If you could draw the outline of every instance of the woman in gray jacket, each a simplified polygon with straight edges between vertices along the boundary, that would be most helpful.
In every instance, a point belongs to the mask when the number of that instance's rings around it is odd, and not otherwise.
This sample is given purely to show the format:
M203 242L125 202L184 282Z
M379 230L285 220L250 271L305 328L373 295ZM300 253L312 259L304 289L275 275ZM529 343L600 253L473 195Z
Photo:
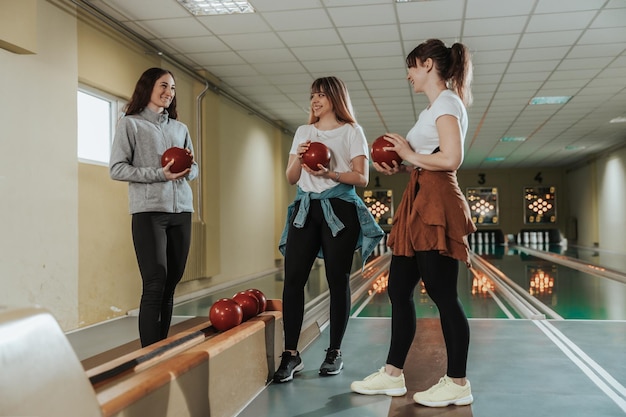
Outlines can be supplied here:
M187 126L177 120L174 76L170 71L159 68L152 68L145 71L137 82L134 92L117 127L111 153L110 166L111 179L129 182L129 210L132 217L132 234L137 260L143 283L139 315L139 332L142 346L147 346L167 337L171 321L175 288L183 275L190 246L193 197L188 181L198 177L198 166L194 160L190 168L178 173L171 172L172 160L165 166L161 167L161 157L167 148L176 147L187 149L193 156L193 147Z

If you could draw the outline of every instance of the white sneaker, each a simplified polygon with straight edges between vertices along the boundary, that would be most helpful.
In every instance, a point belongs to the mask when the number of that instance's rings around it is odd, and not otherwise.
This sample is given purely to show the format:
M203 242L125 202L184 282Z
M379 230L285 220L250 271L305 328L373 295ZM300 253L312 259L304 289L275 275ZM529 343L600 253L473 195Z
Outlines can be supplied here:
M414 393L413 399L416 403L431 407L444 407L450 405L470 405L473 401L473 397L471 393L471 388L469 380L463 387L455 383L454 383L452 379L446 375L440 379L440 381L426 391Z
M405 395L407 391L403 374L397 377L390 376L385 371L385 367L382 367L380 370L368 376L363 381L354 381L351 385L351 390L354 392L367 395L384 394L390 396L400 396Z

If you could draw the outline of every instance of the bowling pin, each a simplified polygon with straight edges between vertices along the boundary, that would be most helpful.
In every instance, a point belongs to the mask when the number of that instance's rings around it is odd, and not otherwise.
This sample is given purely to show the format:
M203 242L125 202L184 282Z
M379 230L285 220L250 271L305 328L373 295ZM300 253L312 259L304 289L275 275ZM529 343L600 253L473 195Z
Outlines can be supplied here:
M482 245L483 243L482 237L482 233L481 232L477 232L477 244Z

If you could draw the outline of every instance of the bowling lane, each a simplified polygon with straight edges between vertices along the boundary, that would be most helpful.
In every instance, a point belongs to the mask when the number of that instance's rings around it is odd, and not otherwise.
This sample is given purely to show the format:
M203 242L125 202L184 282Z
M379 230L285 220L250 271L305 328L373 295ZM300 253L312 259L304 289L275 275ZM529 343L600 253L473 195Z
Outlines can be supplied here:
M457 287L459 297L469 318L507 318L506 314L498 305L492 296L491 288L487 288L475 279L472 273L466 268L460 268ZM351 313L351 317L391 317L391 308L386 290L388 277L385 273L374 282L369 290L354 303ZM414 294L414 299L416 310L416 317L421 318L433 318L438 317L438 311L435 305L427 294L421 281Z
M504 245L472 245L473 251L500 270L525 291L566 319L622 320L626 320L626 284L571 268L558 263L558 258L553 262L529 255L521 250L513 249ZM498 289L488 280L480 282L466 268L461 268L458 279L458 288L459 296L469 318L509 318L502 307L515 318L520 318L504 297L499 297ZM352 317L390 317L391 309L386 291L387 275L382 275L354 305L351 313ZM593 265L608 267L626 264L626 255L575 248L567 248L557 245L546 245L543 252L561 254L587 262ZM414 295L417 318L429 318L438 317L437 309L420 284Z
M592 248L576 246L570 246L561 252L563 255L584 261L596 265L626 273L626 254L614 251L603 250L598 248Z
M626 320L626 284L613 280L577 270L557 263L561 260L557 255L554 262L528 254L521 249L507 248L506 251L492 255L481 255L527 292L556 312L565 319L622 320ZM558 247L551 245L543 251L547 254L554 253L568 253L568 256L577 255L576 258L597 266L597 262L610 259L606 257L602 258L586 251L579 251L573 252L569 249L560 251ZM620 262L624 261L625 255L612 254L610 260Z

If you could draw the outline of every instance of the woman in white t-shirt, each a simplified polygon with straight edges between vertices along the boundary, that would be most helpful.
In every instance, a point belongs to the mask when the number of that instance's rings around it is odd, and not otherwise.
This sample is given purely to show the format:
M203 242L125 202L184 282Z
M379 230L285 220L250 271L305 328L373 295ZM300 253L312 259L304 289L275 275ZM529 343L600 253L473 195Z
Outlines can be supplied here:
M447 352L447 373L429 390L416 393L413 398L417 403L428 406L467 405L474 401L466 375L469 335L468 321L457 295L457 279L460 261L469 266L469 249L466 236L477 229L472 222L468 205L457 183L456 172L463 160L463 145L468 126L466 108L471 102L470 86L472 75L471 59L467 47L457 42L448 48L441 40L431 39L419 45L407 56L408 78L415 93L425 93L430 105L421 112L417 122L405 137L390 132L385 136L394 146L385 149L396 151L405 162L399 166L394 160L394 166L374 164L376 170L387 175L410 171L411 176L395 215L388 242L392 252L388 286L388 292L392 305L392 329L391 344L385 366L362 381L354 381L351 386L353 391L363 394L382 394L399 397L407 392L402 371L416 331L416 317L413 296L414 290L421 278L427 292L438 308Z
M293 185L297 184L297 196L288 209L287 220L279 246L285 258L284 263L283 315L285 346L280 365L273 378L275 382L286 382L292 380L295 373L303 369L303 363L297 350L304 312L304 288L316 257L323 257L330 296L330 339L325 359L319 369L319 375L338 375L343 367L341 344L348 321L350 306L349 278L355 250L361 247L364 263L384 234L361 199L355 192L355 186L364 187L368 184L368 145L361 127L356 123L347 89L342 81L335 77L324 77L314 81L311 88L309 123L298 128L295 134L290 152L286 173L287 181ZM309 167L303 162L303 155L313 142L320 142L327 146L331 153L330 166Z

